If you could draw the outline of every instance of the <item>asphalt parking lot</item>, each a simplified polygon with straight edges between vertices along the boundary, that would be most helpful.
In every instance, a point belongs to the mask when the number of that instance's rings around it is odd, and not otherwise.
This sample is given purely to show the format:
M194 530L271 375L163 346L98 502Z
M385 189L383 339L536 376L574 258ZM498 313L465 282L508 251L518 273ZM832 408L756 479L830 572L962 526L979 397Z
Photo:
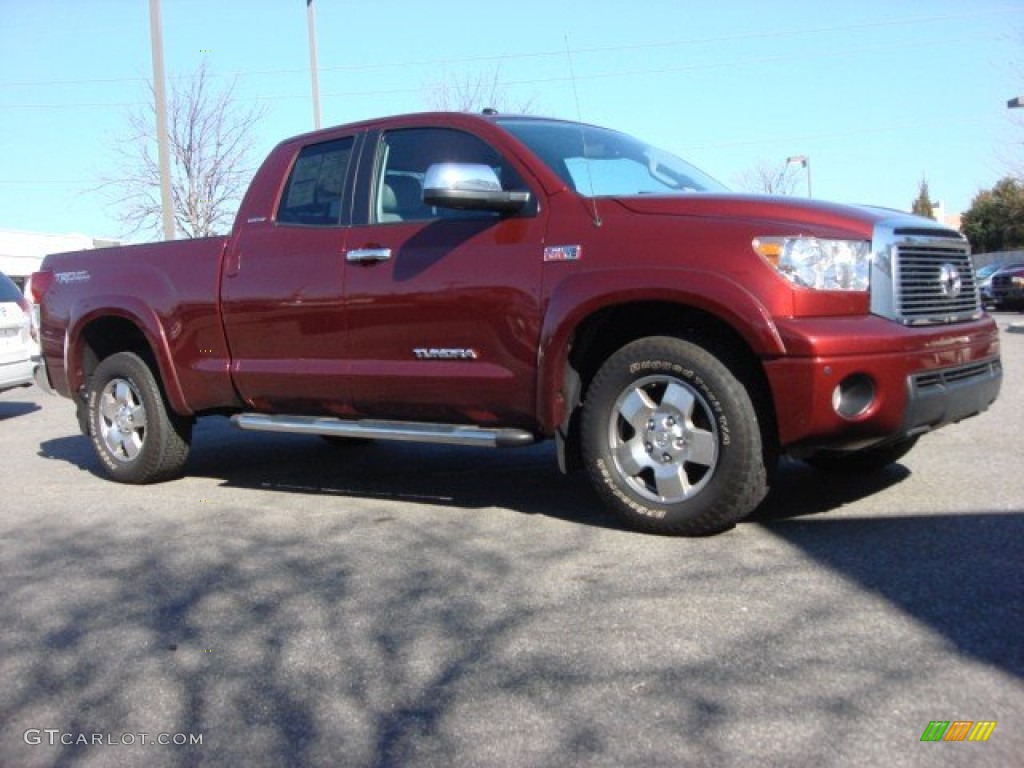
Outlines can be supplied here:
M1003 335L1005 380L1001 398L988 413L925 438L900 464L872 477L836 478L787 461L772 494L751 520L725 534L705 539L665 539L624 531L604 513L582 477L561 478L549 446L494 451L378 443L334 449L315 438L241 433L219 418L199 424L187 478L158 486L130 487L104 481L86 439L78 434L71 404L31 388L0 394L0 575L0 766L867 766L1011 766L1024 756L1024 473L1024 334ZM996 721L988 742L921 742L931 721ZM1000 314L1001 327L1023 316Z

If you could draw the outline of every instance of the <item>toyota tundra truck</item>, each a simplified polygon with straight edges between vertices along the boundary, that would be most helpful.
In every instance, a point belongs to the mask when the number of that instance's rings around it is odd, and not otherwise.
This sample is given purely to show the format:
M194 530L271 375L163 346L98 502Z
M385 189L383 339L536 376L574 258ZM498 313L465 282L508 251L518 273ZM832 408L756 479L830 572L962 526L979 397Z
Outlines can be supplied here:
M44 356L36 381L75 402L79 424L111 480L128 483L165 481L185 471L195 419L219 413L247 430L510 448L553 439L561 470L584 469L603 500L633 527L662 534L703 535L730 528L763 501L779 458L788 454L825 470L872 471L899 460L923 434L984 412L998 396L1002 376L997 327L982 309L964 236L931 220L886 210L788 198L735 195L679 158L625 134L575 122L519 116L436 113L391 117L321 130L281 142L258 168L229 236L49 255L33 278Z

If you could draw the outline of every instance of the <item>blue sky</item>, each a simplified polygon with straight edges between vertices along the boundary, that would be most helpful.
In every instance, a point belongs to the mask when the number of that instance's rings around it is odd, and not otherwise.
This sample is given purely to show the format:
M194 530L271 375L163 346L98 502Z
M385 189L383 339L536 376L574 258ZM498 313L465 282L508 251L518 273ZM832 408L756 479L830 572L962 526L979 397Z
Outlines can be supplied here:
M489 3L458 0L315 0L324 125L428 108L432 84L498 73L511 103L531 102L533 112L571 118L577 115L568 48L583 120L627 131L680 155L732 187L744 171L761 162L777 163L794 154L811 157L815 197L908 209L924 175L934 197L953 211L965 209L978 190L990 187L1024 155L1022 112L1006 110L1007 99L1024 94L1024 1L842 2L692 2L659 0ZM146 80L152 73L147 0L0 0L0 229L118 235L120 228L103 195L93 190L112 162L110 146L124 129L124 112L147 99ZM280 139L312 128L305 1L301 0L161 0L167 76L188 75L204 57L221 84L236 77L236 96L247 103L264 102L268 113L257 129L256 162Z

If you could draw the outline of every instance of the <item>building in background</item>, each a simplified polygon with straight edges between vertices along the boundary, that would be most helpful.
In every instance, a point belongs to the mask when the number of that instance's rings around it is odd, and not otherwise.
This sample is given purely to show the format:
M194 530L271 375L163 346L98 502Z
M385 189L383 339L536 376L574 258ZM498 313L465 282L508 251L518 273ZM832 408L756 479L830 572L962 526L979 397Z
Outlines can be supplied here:
M960 232L961 226L961 214L947 212L944 203L940 201L936 201L933 205L933 211L932 218L941 224L956 230Z
M56 234L29 232L14 230L0 230L0 271L7 275L22 289L27 278L38 269L46 254L121 245L120 241L107 238L97 238L81 234Z

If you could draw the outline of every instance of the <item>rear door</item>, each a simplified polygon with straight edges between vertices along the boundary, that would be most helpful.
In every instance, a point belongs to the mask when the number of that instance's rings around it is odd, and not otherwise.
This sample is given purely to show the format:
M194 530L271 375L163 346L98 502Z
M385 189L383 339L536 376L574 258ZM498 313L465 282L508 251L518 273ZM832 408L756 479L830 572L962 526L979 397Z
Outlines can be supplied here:
M233 362L233 376L237 389L251 407L283 413L321 414L326 413L345 414L350 399L346 385L346 326L343 302L343 270L346 236L350 219L350 180L354 173L357 135L306 145L296 153L273 218L246 222L232 246L222 288L222 311Z
M540 293L543 258L544 218L533 189L532 203L515 215L433 208L423 203L422 182L429 165L442 162L483 163L496 169L504 189L530 189L517 167L476 135L450 128L424 127L383 131L366 150L372 161L361 175L356 200L367 203L348 234L346 249L346 298L352 403L357 414L370 417L530 427L535 409L537 352L541 320Z

